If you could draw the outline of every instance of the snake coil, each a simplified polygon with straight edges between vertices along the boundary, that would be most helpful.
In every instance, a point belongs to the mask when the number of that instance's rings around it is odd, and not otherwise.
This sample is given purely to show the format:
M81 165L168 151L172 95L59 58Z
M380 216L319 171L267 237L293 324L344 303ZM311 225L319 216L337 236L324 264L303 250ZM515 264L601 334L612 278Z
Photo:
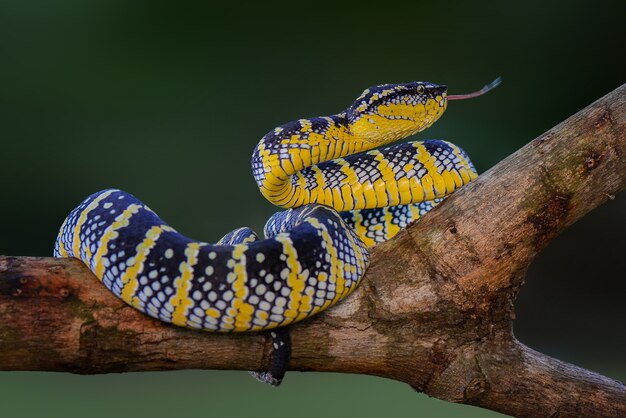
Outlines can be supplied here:
M62 224L55 246L54 256L80 258L116 296L147 315L179 326L221 332L268 330L308 318L343 299L355 289L368 267L368 247L392 237L451 193L476 177L476 171L466 154L456 145L439 140L417 141L376 148L416 133L432 125L445 111L449 99L460 99L483 93L494 86L487 86L479 92L461 96L447 96L446 86L422 82L387 84L369 88L346 110L336 115L294 121L276 128L264 136L255 149L252 158L253 175L262 193L271 203L290 210L275 213L266 224L264 240L247 228L236 229L214 244L196 241L182 235L166 224L143 203L128 193L114 189L104 190L90 196L71 212Z

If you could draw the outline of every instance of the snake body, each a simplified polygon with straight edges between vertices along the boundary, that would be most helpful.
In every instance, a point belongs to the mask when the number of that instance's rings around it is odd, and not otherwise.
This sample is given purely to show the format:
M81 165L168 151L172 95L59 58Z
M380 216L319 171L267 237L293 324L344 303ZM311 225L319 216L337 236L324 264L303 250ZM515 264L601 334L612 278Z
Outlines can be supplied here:
M446 87L430 83L414 82L378 86L368 89L345 111L332 116L294 121L279 127L265 135L254 150L252 161L253 174L262 194L272 203L287 209L272 216L265 227L266 239L260 239L248 228L236 229L214 245L193 240L175 231L138 199L120 190L108 189L91 195L70 213L62 225L55 245L54 256L80 258L113 293L132 306L153 317L179 326L222 332L267 330L305 319L340 301L356 288L368 265L368 247L390 238L446 196L477 176L469 159L458 146L442 141L411 142L375 149L429 127L441 116L447 106Z

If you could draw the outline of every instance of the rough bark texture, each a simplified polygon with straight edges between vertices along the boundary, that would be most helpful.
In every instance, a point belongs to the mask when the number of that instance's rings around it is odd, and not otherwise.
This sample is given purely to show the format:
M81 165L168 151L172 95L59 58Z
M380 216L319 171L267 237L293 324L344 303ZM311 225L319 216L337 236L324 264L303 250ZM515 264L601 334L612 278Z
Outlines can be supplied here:
M435 210L394 239L372 250L372 263L360 287L349 298L332 309L292 328L293 351L289 369L372 374L400 380L427 394L450 401L466 403L521 417L550 416L626 416L626 388L622 383L543 355L519 343L512 334L513 304L530 262L555 236L579 218L626 187L626 84L534 140L449 198ZM269 338L263 334L218 335L175 328L144 316L112 296L78 260L0 256L0 370L46 370L93 373L195 368L228 369L262 369L269 362Z

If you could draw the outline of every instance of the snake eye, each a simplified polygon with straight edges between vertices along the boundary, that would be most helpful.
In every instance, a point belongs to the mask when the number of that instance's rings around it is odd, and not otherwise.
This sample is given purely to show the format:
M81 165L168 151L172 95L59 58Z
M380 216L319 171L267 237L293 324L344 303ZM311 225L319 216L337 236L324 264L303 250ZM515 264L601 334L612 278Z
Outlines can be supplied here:
M418 94L423 94L425 91L425 86L423 85L419 85L418 84L417 89Z

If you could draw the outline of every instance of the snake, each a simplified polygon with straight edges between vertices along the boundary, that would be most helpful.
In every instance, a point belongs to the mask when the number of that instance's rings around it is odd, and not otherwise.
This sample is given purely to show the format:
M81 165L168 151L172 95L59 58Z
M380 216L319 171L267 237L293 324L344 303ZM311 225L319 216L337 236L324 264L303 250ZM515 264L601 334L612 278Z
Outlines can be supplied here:
M280 384L290 343L279 330L288 325L307 319L346 298L358 285L368 268L370 248L393 237L452 193L477 177L477 172L466 153L457 145L439 139L390 144L430 127L446 110L448 102L482 95L500 83L498 79L477 92L455 96L447 94L447 86L426 82L378 85L368 88L345 111L329 116L295 120L277 127L265 135L254 149L252 157L252 173L261 193L268 201L285 210L276 213L266 222L262 239L249 228L238 228L213 244L188 238L171 227L146 205L129 193L116 189L106 189L89 196L70 212L61 225L54 247L54 256L79 258L110 291L129 305L149 316L178 326L222 333L270 331L281 361L256 377L273 384Z

